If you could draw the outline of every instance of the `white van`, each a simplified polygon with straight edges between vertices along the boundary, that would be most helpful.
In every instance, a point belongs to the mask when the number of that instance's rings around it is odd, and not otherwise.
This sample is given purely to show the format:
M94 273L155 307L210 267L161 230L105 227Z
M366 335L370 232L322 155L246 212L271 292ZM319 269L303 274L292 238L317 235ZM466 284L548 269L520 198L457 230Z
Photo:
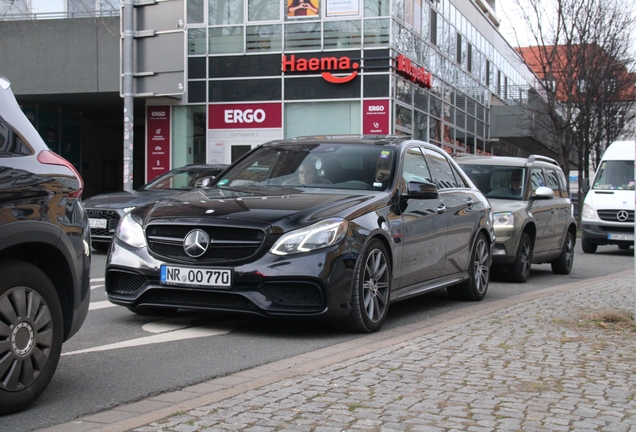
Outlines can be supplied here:
M581 218L582 238L582 248L585 253L595 253L598 245L618 245L620 249L629 249L634 243L634 212L635 208L634 181L634 167L635 141L618 141L611 144L604 153L593 181L591 188L587 187Z

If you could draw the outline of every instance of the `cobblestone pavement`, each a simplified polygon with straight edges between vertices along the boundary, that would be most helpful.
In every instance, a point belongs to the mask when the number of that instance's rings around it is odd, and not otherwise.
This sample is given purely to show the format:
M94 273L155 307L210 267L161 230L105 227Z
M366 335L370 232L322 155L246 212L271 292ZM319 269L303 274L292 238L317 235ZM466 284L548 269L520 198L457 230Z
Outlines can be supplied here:
M154 431L314 431L318 432L363 431L556 431L565 430L588 431L636 431L636 333L634 327L592 322L591 314L610 316L609 311L634 312L633 274L511 306L460 324L451 325L426 335L385 347L365 355L276 382L203 406L182 412L133 430L141 432Z

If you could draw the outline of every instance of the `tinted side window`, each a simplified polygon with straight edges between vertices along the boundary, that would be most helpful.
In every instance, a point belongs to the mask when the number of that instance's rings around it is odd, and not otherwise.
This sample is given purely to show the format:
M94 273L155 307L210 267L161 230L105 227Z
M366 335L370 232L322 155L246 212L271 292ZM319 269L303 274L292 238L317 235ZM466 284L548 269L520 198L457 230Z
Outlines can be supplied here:
M451 168L455 178L457 187L463 188L467 188L468 186L462 176L455 167L451 164Z
M0 115L0 156L19 156L30 155L31 151L29 147Z
M424 149L430 165L431 171L435 182L439 189L445 189L457 187L456 181L451 167L447 159L442 155L432 150Z
M405 185L409 182L432 182L431 174L423 155L418 147L412 147L406 151L404 160L403 179Z
M533 193L539 187L546 186L546 182L542 171L540 168L534 168L533 167L531 176L532 188Z
M561 195L557 171L553 169L545 169L545 178L547 187L551 188L554 192L554 197L560 197Z

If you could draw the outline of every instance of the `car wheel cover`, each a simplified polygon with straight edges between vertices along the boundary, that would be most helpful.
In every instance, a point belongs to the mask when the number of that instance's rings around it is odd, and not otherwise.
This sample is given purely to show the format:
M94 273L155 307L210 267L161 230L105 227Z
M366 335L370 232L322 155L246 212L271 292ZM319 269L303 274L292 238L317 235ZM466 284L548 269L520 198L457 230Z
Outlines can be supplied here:
M573 264L573 258L574 260L573 251L574 247L573 246L573 241L572 237L568 234L564 247L565 259L565 263L567 267L567 268L571 268Z
M375 249L368 256L365 266L363 284L363 297L364 307L368 319L375 323L380 321L386 312L388 305L388 297L390 284L389 277L389 270L386 257L380 250Z
M18 286L7 291L0 296L0 341L5 338L7 342L0 342L0 389L8 391L20 391L32 384L44 368L47 363L53 340L53 322L48 306L42 297L36 292L26 287Z
M521 266L521 273L525 276L530 269L530 256L531 248L530 241L525 238L521 246L521 252L520 256Z
M490 268L489 263L489 252L487 242L483 239L479 239L475 247L475 251L473 267L473 276L477 292L482 293L486 290L488 285Z

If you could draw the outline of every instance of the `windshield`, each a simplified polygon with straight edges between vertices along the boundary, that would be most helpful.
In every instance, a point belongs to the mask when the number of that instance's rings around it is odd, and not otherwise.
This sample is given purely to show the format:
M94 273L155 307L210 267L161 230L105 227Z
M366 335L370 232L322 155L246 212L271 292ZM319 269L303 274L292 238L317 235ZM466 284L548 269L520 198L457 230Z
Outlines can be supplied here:
M493 198L517 200L523 199L526 187L526 173L525 169L521 167L507 166L460 164L463 170L470 178L477 187L483 193L489 198Z
M394 165L394 152L392 148L360 144L302 143L304 144L284 144L264 146L257 149L230 169L223 177L218 179L216 186L223 188L248 188L279 187L284 186L335 189L386 190L393 177Z
M140 190L188 190L204 186L212 180L219 170L204 170L200 169L176 169L168 172L141 187Z
M634 172L633 161L625 160L608 160L602 162L599 169L593 185L593 189L598 190L634 190Z

